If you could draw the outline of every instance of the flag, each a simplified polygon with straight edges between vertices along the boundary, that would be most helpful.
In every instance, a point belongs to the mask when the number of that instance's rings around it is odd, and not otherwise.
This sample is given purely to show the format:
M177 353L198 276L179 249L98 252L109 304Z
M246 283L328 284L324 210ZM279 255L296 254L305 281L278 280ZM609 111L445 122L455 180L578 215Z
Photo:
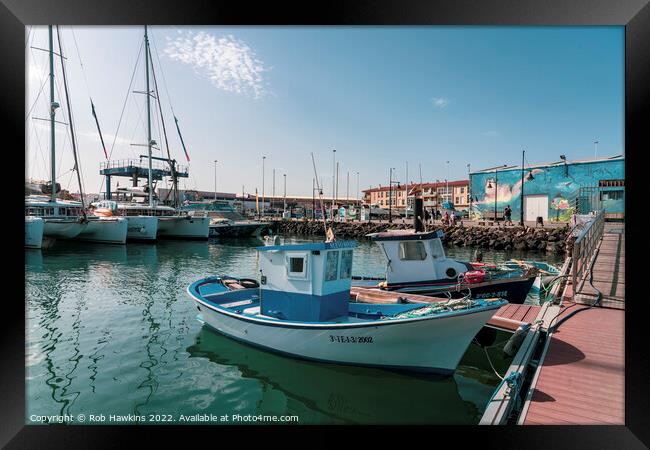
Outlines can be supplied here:
M91 102L92 114L95 120L103 150L106 158L108 161L108 156L104 142L100 127L97 116L95 110L94 104L91 99Z
M177 131L179 135L185 156L187 161L190 162L190 158L186 149L178 123L178 120L175 115L174 118L175 122L177 130Z

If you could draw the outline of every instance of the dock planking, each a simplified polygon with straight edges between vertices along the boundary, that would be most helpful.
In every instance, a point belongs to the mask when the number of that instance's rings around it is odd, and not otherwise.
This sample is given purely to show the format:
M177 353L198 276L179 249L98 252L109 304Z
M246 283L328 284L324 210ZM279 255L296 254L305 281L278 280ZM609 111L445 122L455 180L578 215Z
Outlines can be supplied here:
M577 293L574 300L579 303L586 304L592 304L597 296L596 288L602 293L601 306L608 308L625 309L625 234L623 229L617 224L606 223L603 235L593 267L593 288L586 278L578 284Z
M543 424L624 424L624 311L606 308L588 308L583 305L566 303L558 319L576 310L580 310L561 325L553 334L532 390L519 422L526 425Z

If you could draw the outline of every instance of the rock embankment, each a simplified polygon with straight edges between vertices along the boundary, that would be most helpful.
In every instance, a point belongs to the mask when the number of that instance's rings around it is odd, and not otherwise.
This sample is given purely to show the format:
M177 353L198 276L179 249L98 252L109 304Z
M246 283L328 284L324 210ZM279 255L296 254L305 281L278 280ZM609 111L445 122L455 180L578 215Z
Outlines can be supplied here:
M448 246L460 246L500 250L540 251L555 254L563 254L571 251L572 241L567 239L570 233L568 227L554 228L538 228L514 226L510 227L494 227L464 226L460 225L450 226L434 225L433 229L443 229L444 235L441 242ZM390 229L412 229L412 224L365 222L335 222L329 224L338 238L351 239L360 239L371 233L384 231ZM271 227L274 233L325 236L325 230L322 221L297 221L277 221Z

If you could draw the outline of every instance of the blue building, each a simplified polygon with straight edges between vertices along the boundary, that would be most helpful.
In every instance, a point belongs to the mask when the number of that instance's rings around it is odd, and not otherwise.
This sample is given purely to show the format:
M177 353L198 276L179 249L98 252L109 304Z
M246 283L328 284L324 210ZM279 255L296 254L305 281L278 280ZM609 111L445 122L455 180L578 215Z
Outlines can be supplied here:
M499 166L470 173L471 218L475 219L494 218L496 209L497 218L502 218L504 209L508 204L512 209L512 219L515 223L521 219L521 198L523 189L523 199L524 221L533 222L540 216L545 221L568 222L574 213L584 214L597 210L604 209L606 218L615 219L624 219L624 185L625 161L623 155L585 160L569 161L565 159L556 162L532 165L520 166Z

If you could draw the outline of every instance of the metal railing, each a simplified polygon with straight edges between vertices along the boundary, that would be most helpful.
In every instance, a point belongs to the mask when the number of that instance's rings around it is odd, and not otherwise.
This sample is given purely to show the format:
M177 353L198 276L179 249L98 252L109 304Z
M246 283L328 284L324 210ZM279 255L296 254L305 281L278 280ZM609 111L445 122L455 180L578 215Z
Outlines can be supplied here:
M144 169L148 169L148 162L146 158L141 159L129 159L113 160L100 163L100 170L115 168L122 168L135 167ZM169 165L167 163L152 161L152 169L170 171ZM176 172L180 174L188 174L188 166L177 165L176 168Z
M575 240L572 252L572 275L573 291L575 296L578 287L577 282L582 279L588 271L593 257L603 235L604 225L604 211L600 210L589 223L587 223Z

